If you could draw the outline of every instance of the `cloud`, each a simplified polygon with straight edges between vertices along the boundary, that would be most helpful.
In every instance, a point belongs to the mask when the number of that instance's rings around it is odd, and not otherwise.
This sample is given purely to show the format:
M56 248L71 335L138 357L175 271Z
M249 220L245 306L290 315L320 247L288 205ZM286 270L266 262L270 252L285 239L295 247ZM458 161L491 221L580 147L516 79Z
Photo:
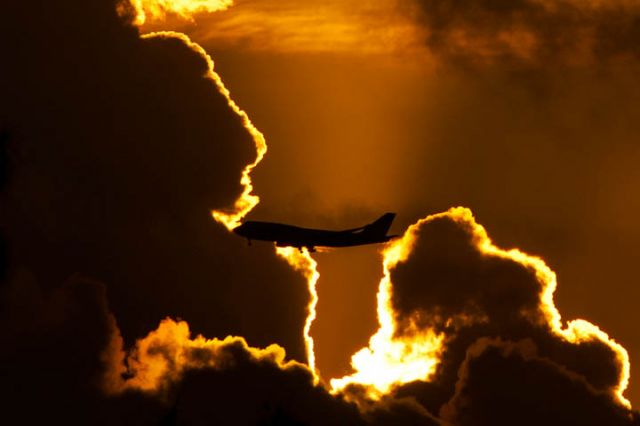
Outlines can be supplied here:
M7 239L9 270L27 269L47 293L77 272L106 284L110 302L127 345L148 332L166 315L187 319L194 330L211 335L238 334L261 346L276 342L287 348L291 357L305 360L303 339L299 332L304 322L307 292L305 279L294 271L267 246L248 251L244 242L213 221L210 210L231 207L246 188L241 184L244 168L258 157L258 141L248 119L234 108L216 80L209 59L184 37L167 33L141 39L139 31L116 14L116 1L86 2L69 0L56 3L13 3L2 6L0 37L6 64L0 72L0 125L10 133L9 152L11 175L2 197L1 231Z
M519 423L516 416L533 409L551 395L544 389L565 394L567 404L558 403L546 412L537 407L534 415L556 423L575 417L574 410L583 404L594 410L593 424L631 424L635 415L622 394L628 384L629 360L625 350L595 326L582 320L563 323L553 301L555 274L539 259L515 250L505 251L494 246L483 228L476 223L469 209L457 208L425 218L409 228L404 237L386 250L385 261L388 281L382 280L380 295L391 294L386 310L393 320L393 335L387 335L391 342L402 342L408 348L421 343L422 335L429 330L443 339L432 342L431 356L436 363L435 370L416 382L397 377L395 396L413 397L431 413L439 413L444 424L474 424L472 418L483 424ZM499 405L508 405L506 388L523 395L522 411L507 407L500 410ZM383 352L376 359L382 360L376 368L383 370L392 369L395 361ZM370 349L374 354L389 347L378 345L377 334L371 341ZM347 394L358 395L357 381L352 381L352 389L346 388ZM539 369L543 370L538 382L527 378L536 376ZM511 373L518 368L520 377ZM611 423L597 421L611 418ZM381 290L390 283L389 291ZM370 386L365 382L361 386L365 389ZM589 418L588 410L583 413Z
M427 45L438 55L448 60L479 64L499 61L515 64L572 64L591 63L623 56L638 56L637 41L640 31L640 7L634 2L625 0L597 1L517 0L513 1L469 0L453 2L446 0L427 1L415 0L422 11L421 20L428 30Z
M119 336L114 317L110 314L106 302L104 285L80 276L73 276L49 295L43 293L32 275L22 270L3 286L0 295L0 336L3 342L3 347L0 353L0 368L3 379L0 388L0 395L6 403L3 412L4 419L18 419L24 424L37 424L54 419L70 424L86 424L99 416L102 398L99 390L109 369L109 363L105 355L113 340Z
M611 425L640 425L640 418L637 412L630 412L616 404L608 394L595 391L583 377L568 370L549 359L537 355L535 344L528 340L516 342L504 342L499 340L481 339L468 349L467 356L460 369L455 395L440 411L445 424L468 425L519 424L526 425L554 424Z
M559 0L467 0L455 2L447 0L398 2L394 0L346 3L338 1L318 2L311 0L300 2L282 1L277 3L237 0L233 7L220 13L197 16L197 27L186 21L174 20L170 24L181 30L187 30L198 39L221 46L231 46L260 51L333 53L339 52L400 55L404 58L421 57L469 66L494 64L498 62L515 66L548 65L582 65L638 56L637 41L640 34L640 9L635 2L628 0L601 1ZM158 27L151 24L150 29Z
M238 0L229 10L214 14L197 16L194 21L198 25L182 20L171 20L162 24L164 28L170 27L189 32L204 43L214 43L219 46L238 48L244 50L295 53L347 53L361 55L399 53L421 49L421 28L415 24L407 13L397 13L408 8L396 0L385 0L373 2L353 2L347 3L337 0L323 1L309 0L301 1L285 0L277 2ZM151 30L161 27L151 23L144 27Z
M310 424L446 424L450 425L555 422L578 419L585 424L638 425L638 415L620 401L616 387L620 384L621 352L608 338L583 327L584 333L577 333L579 325L569 325L565 330L573 329L573 340L553 328L544 298L537 297L537 303L509 303L497 293L495 301L484 301L476 293L477 305L470 308L465 294L478 292L478 275L492 292L492 284L511 283L512 291L532 292L532 288L522 284L523 277L539 282L533 293L539 296L550 283L541 263L518 252L492 251L482 230L463 208L429 218L411 228L408 234L415 238L406 257L389 270L396 290L393 301L397 323L396 336L412 337L415 329L408 330L402 327L410 317L421 327L433 327L446 333L440 364L434 376L426 382L412 382L373 402L357 385L347 388L343 394L331 395L304 364L286 360L284 349L274 344L264 349L251 348L243 338L207 339L201 336L193 337L186 322L167 319L126 352L114 318L107 308L104 285L76 275L49 297L43 296L33 277L25 271L15 275L3 294L3 341L9 343L3 353L3 395L12 401L10 410L28 423L57 417L71 424L93 422L100 424L156 424L161 420L183 425L210 421L217 424L256 424L262 422ZM426 300L419 288L453 285L449 278L459 277L460 269L467 275L457 281L460 303L449 302L439 315L425 316L429 311L445 305L432 290ZM504 314L499 301L510 306L512 323L494 322ZM409 308L397 302L410 291L419 303ZM480 321L450 321L468 311ZM410 268L401 275L394 274L400 266ZM419 276L405 275L413 269ZM38 403L39 410L28 409ZM512 275L518 268L524 273Z
M136 346L127 359L129 377L110 387L120 401L140 392L161 402L169 410L173 410L176 424L192 424L204 421L215 424L262 424L266 422L283 422L287 424L326 424L327 419L335 419L340 424L363 424L356 406L333 397L320 385L315 383L314 375L305 365L294 362L285 362L285 351L274 344L264 350L249 347L243 338L229 337L223 340L207 340L201 336L191 339L187 323L166 319L150 334L137 342Z
M168 14L174 14L184 19L190 20L194 14L201 13L209 13L227 9L233 4L233 0L178 0L131 0L130 2L125 0L119 4L119 12L125 14L130 13L132 8L135 15L135 20L138 25L144 24L148 19L155 20L165 20Z
M54 420L70 424L157 424L165 420L175 424L228 424L249 425L262 423L319 425L333 419L339 424L358 425L365 424L356 406L332 396L320 384L315 384L313 374L305 365L284 360L285 351L274 344L263 350L249 347L242 338L228 337L223 340L207 340L200 336L192 339L187 324L167 319L161 322L157 329L138 341L131 352L125 352L115 318L108 310L104 285L79 276L73 277L49 296L43 295L32 276L23 271L6 286L0 300L2 307L0 334L4 343L0 358L0 369L3 377L0 394L7 404L3 413L4 418L19 419L25 425Z

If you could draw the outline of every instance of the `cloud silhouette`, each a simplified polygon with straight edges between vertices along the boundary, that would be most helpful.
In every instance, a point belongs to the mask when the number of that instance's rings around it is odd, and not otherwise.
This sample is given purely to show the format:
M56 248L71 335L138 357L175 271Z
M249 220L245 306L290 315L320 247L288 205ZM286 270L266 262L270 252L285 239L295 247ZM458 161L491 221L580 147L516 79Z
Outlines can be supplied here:
M438 363L434 374L423 381L410 383L398 388L396 394L401 397L415 397L430 413L440 413L441 418L454 424L471 424L476 415L480 424L503 424L507 420L518 423L518 409L497 409L507 396L495 390L519 386L524 399L522 410L527 411L526 393L531 392L531 410L559 389L566 394L567 404L556 403L548 412L538 411L533 418L559 421L575 417L574 410L592 398L594 412L582 412L592 423L610 416L612 424L636 424L637 416L622 395L628 381L629 363L626 351L595 326L581 319L564 324L553 302L556 275L539 259L515 250L505 251L492 244L484 228L477 224L468 209L456 208L444 213L430 216L410 227L403 239L395 244L405 247L406 254L389 268L389 278L392 285L390 307L395 323L394 338L408 341L428 329L442 338L437 354ZM527 378L538 374L536 369L543 369L546 376L535 382ZM521 374L516 377L513 372L517 369ZM478 398L470 402L464 398Z
M11 178L2 196L1 229L7 241L10 270L25 268L47 292L53 290L76 272L106 284L109 301L128 345L155 327L167 315L187 319L195 330L211 335L239 334L262 346L276 342L286 347L293 358L304 359L304 345L295 325L305 322L306 281L266 246L246 251L245 244L212 220L210 210L232 206L244 189L240 183L243 169L257 157L256 140L244 121L212 80L209 60L178 35L166 34L142 38L137 29L116 13L116 1L85 2L68 0L63 2L13 3L2 6L2 50L6 64L0 72L0 120L12 137L7 145Z
M534 345L529 339L518 342L504 342L499 340L481 339L469 348L466 358L460 369L454 397L441 409L440 413L445 424L470 425L518 424L527 425L554 424L611 425L638 425L640 421L637 412L630 412L614 402L609 395L594 390L583 376L571 372L549 359L538 356Z

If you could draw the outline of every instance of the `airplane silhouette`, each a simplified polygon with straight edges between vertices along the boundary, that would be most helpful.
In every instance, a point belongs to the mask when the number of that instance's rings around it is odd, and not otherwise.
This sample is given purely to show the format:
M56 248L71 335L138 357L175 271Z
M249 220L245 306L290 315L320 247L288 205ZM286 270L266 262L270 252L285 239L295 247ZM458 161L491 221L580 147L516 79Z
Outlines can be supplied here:
M315 247L345 247L386 242L399 235L386 235L396 215L395 213L386 213L375 221L362 227L339 231L324 230L303 228L285 224L254 221L248 221L235 228L233 232L247 239L250 246L252 240L271 241L275 242L278 247L297 247L300 251L304 246L311 252L315 252Z

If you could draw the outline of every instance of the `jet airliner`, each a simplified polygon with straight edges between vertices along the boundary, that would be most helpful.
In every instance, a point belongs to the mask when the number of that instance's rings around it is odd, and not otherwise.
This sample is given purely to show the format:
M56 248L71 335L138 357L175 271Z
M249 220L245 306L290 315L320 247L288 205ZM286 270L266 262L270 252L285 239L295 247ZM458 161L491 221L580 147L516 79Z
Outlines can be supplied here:
M398 235L386 235L395 217L395 213L386 213L375 221L362 227L338 231L312 229L277 223L253 221L248 221L235 228L233 232L248 239L250 245L252 240L273 241L280 247L296 247L301 250L304 246L311 252L315 251L315 247L345 247L387 242Z

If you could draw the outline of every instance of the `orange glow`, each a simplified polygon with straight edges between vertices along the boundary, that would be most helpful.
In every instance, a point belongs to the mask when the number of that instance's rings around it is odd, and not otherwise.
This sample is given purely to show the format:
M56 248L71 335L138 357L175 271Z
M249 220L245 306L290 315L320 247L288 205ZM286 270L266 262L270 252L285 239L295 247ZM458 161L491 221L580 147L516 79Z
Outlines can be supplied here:
M417 231L422 221L409 227L402 237L387 245L383 252L384 276L381 280L377 296L377 313L380 326L378 330L370 339L369 346L360 350L352 357L351 364L355 371L352 375L330 381L332 392L337 393L350 384L366 385L369 398L377 399L390 392L395 386L417 380L426 380L434 373L438 362L444 336L438 335L431 330L422 330L414 329L412 336L393 337L397 327L391 303L391 298L393 285L390 276L391 269L400 262L405 261L410 254L416 239Z
M208 13L225 10L233 4L233 0L130 0L131 5L135 11L135 19L134 23L137 25L142 25L149 20L161 20L165 18L167 14L174 14L179 16L184 19L191 20L193 15L199 13Z
M283 348L275 344L263 349L249 347L245 340L241 337L229 336L222 340L218 339L207 339L200 335L191 338L189 327L185 321L175 321L168 318L160 322L158 328L136 342L134 349L126 356L126 364L131 377L110 388L112 392L134 389L149 392L158 392L163 390L163 386L169 383L180 379L185 371L190 368L224 368L228 363L228 354L223 353L226 347L239 346L255 360L270 360L283 369L299 364L293 361L285 362L285 352Z
M207 77L214 83L219 91L226 99L228 104L235 113L240 117L245 128L251 135L254 141L256 148L256 157L254 161L245 167L240 181L244 189L241 195L235 202L233 207L229 209L211 211L213 218L230 230L238 226L243 218L259 203L259 197L253 194L253 187L250 175L252 170L260 163L267 151L266 141L263 134L254 126L246 112L241 109L232 99L228 90L224 85L220 77L214 70L214 63L212 59L202 47L196 43L191 41L189 37L182 33L170 31L161 31L144 34L142 38L166 37L180 39L193 50L199 54L207 61L208 65Z
M314 341L310 333L311 326L316 318L316 308L318 300L316 285L320 276L317 270L317 263L311 256L308 250L304 247L301 251L293 247L276 247L277 254L283 258L296 270L302 273L307 280L310 297L310 301L308 307L308 314L305 323L303 334L305 342L309 369L314 373L315 381L319 380L316 372L316 368L314 346Z
M280 0L276 2L239 1L229 12L224 12L198 19L199 33L206 40L233 46L240 45L244 48L261 51L296 52L346 52L359 55L406 54L414 59L418 56L426 53L423 28L415 23L413 16L416 12L408 12L413 7L400 0L381 0L362 2L347 2L343 0L327 0L320 2L303 2L295 0ZM401 7L404 13L397 13Z
M532 312L526 314L530 320L548 325L553 333L567 342L574 343L597 340L605 342L615 353L621 367L618 383L612 391L619 402L628 409L632 406L623 394L629 383L630 365L627 351L596 326L584 320L572 320L563 329L561 316L554 303L553 297L556 287L556 274L539 258L528 255L516 249L503 250L493 245L485 229L476 222L471 211L467 208L457 207L442 213L428 216L409 227L403 236L383 249L384 265L384 275L378 291L378 311L379 329L370 339L369 346L358 351L351 359L355 374L331 381L332 392L337 393L350 384L360 384L366 387L369 397L377 400L396 386L416 380L429 380L439 362L444 336L435 334L432 330L411 330L410 335L394 336L397 325L391 302L393 286L389 275L394 266L407 260L415 244L418 231L422 225L435 219L446 217L471 229L475 246L481 253L511 260L534 272L542 287L539 306L543 314L541 319Z

